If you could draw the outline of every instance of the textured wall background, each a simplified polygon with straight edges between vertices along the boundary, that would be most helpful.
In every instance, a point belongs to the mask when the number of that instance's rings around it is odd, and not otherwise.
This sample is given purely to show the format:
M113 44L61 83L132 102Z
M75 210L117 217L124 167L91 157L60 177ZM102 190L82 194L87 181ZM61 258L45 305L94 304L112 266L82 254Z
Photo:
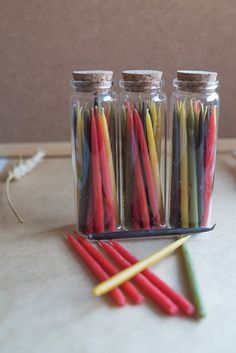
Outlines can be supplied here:
M73 69L87 69L104 68L113 69L117 78L122 69L139 69L150 68L163 70L166 81L166 92L170 94L176 69L184 68L213 70L218 71L221 84L220 90L222 104L220 130L220 137L236 137L235 111L234 107L236 96L236 33L235 29L236 7L236 0L170 0L166 1L160 0L102 0L60 0L0 0L0 120L0 142L55 141L69 140L69 124L68 103L70 90L68 84Z

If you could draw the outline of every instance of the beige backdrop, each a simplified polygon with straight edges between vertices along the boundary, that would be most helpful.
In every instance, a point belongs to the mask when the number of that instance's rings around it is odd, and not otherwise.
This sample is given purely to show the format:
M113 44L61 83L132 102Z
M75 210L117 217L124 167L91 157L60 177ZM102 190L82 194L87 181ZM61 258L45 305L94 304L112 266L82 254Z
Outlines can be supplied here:
M0 61L0 142L47 141L63 141L69 138L69 124L68 104L70 91L68 84L73 69L93 69L102 68L113 69L118 78L122 69L150 68L163 70L166 81L166 92L170 93L176 69L188 68L214 70L218 71L221 84L220 90L222 105L221 113L220 134L223 138L236 136L236 126L233 106L236 99L236 72L235 68L236 56L236 33L235 29L236 7L236 0L185 0L109 0L69 0L65 1L61 0L0 0L0 42L1 46Z

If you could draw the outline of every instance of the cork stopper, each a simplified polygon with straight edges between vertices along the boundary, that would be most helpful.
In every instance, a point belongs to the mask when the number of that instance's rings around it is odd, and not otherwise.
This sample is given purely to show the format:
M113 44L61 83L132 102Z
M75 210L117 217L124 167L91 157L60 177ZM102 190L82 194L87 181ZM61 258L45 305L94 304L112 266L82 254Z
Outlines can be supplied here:
M217 73L215 72L204 71L192 70L178 70L177 73L177 79L181 81L198 82L203 82L216 81L217 77Z
M124 81L134 81L138 83L139 82L145 82L160 81L162 78L162 73L161 71L153 70L127 70L122 72L122 76Z
M97 70L91 70L87 71L73 71L73 79L76 81L84 81L94 83L98 83L106 81L111 81L113 77L113 71Z

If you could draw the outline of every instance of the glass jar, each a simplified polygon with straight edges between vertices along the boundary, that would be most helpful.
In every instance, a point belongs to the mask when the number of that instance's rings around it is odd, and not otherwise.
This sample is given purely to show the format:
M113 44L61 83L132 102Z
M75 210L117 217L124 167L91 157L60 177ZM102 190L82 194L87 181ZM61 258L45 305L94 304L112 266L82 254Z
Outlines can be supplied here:
M73 92L71 99L72 129L72 158L75 186L76 211L78 230L83 234L103 232L107 230L112 231L116 230L119 222L118 217L117 179L116 175L117 161L117 115L116 113L117 97L112 89L113 83L112 78L114 73L110 71L74 71L72 84Z
M165 202L166 162L165 157L166 113L166 97L162 90L164 83L162 79L162 72L147 70L148 71L139 70L137 71L122 71L123 78L120 82L121 91L120 98L120 139L121 143L120 164L121 177L120 180L121 220L122 228L130 230L141 229L160 228L165 225Z
M219 109L219 97L216 89L218 86L217 73L204 71L184 71L177 71L177 78L172 82L176 90L172 93L170 114L171 118L171 154L170 171L171 177L170 184L169 207L169 222L172 227L202 227L211 225L211 205L214 180L216 149Z

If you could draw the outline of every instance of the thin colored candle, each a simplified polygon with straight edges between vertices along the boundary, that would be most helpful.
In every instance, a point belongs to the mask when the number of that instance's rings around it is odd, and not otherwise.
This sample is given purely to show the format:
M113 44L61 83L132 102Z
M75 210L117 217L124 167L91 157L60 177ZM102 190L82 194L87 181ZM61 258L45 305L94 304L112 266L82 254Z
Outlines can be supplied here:
M131 147L132 155L134 166L135 182L137 186L139 205L141 215L141 219L143 227L147 229L150 228L150 222L148 209L146 195L145 190L142 173L141 165L139 157L139 152L137 146L137 144L134 133L133 119L131 114L130 107L129 103L127 103L127 125L129 133L129 138Z
M181 107L180 120L180 207L181 221L182 227L188 227L189 225L189 203L188 182L188 142L187 137L186 114L186 109L185 107L186 103L184 102Z
M99 240L130 239L134 239L151 238L162 237L163 239L172 236L179 236L179 234L186 235L192 235L201 233L205 233L211 231L215 228L215 224L211 227L198 227L178 228L170 227L172 228L167 227L158 229L154 228L146 230L144 229L139 229L139 231L133 230L120 230L111 232L107 231L103 233L93 233L88 235L88 240L95 240L95 241Z
M102 188L102 182L100 166L98 145L97 132L97 131L94 113L94 109L91 109L91 151L92 167L93 185L94 201L95 223L96 231L99 232L103 232L104 230L104 211L103 207Z
M79 242L99 264L109 275L113 275L117 273L118 273L118 271L114 265L100 252L87 240L76 233L77 235L77 239ZM122 285L121 284L121 288L125 293L131 299L133 303L138 304L142 303L144 301L144 297L143 296L134 285L130 282L127 282Z
M101 122L102 124L103 134L105 142L107 157L109 166L109 170L111 178L112 188L114 202L115 208L116 216L117 218L117 211L116 192L116 187L115 176L113 160L112 155L110 139L108 130L107 121L104 113L104 109L102 108Z
M152 120L153 126L154 136L156 136L157 124L157 115L155 102L152 101L151 104L151 110Z
M193 107L194 119L194 127L196 138L196 143L197 141L198 131L199 121L200 107L201 109L200 104L200 102L196 100L193 100L192 103Z
M161 104L159 104L158 107L157 115L157 119L156 134L156 143L158 155L159 161L161 158L161 150L162 132L162 117ZM154 105L155 107L155 104ZM156 110L156 107L155 108Z
M135 108L134 109L134 120L137 131L138 138L139 142L144 169L145 174L147 183L148 194L151 206L153 217L153 219L155 226L160 227L160 215L158 206L158 202L157 193L155 187L150 160L145 137L140 118Z
M203 225L207 225L208 221L210 206L212 192L213 188L214 172L215 150L216 127L216 106L213 106L211 112L209 124L208 129L206 149L205 156L205 167L204 190L204 214Z
M85 118L85 117L87 113L88 112L84 111L84 115L82 120L81 123L81 136L80 136L82 143L82 149L83 153L82 162L82 169L81 182L81 186L84 186L86 183L88 177L89 171L90 152L89 143L89 135L90 123L88 118L86 123Z
M152 172L155 184L158 196L159 203L159 207L161 218L162 220L163 218L163 203L161 185L159 168L159 164L157 154L154 137L153 131L150 114L149 115L149 111L147 108L146 119L147 132L148 146L149 152L152 170Z
M137 187L135 182L134 184L134 188L133 197L132 208L133 224L133 228L138 230L139 228L140 230L140 221L141 217L139 205L137 195Z
M208 137L208 130L210 119L211 114L211 110L210 107L206 106L205 111L204 118L205 116L204 125L204 166L206 169L206 163L205 165L206 159L205 157L206 153Z
M111 103L109 102L108 101L105 113L104 112L104 108L102 108L102 115L105 117L106 121L107 128L109 131L110 121L111 107Z
M101 102L101 97L95 96L94 101L94 109L98 108L97 109L97 111L101 114L102 105Z
M138 110L141 117L143 105L142 97L141 93L138 98Z
M76 139L75 143L76 149L76 159L77 171L79 179L80 180L82 169L82 157L83 147L82 149L83 143L83 138L82 119L82 107L80 107L79 103L77 104L76 113L77 118L76 125Z
M134 186L135 182L135 177L134 173L132 153L131 144L131 130L130 132L131 126L129 129L126 109L123 105L122 114L122 123L123 143L122 156L124 163L123 173L124 179L123 187L124 189L124 220L127 227L132 227L132 218L133 190ZM133 179L134 183L130 183ZM137 197L137 203L138 201L138 195ZM132 124L132 120L130 124ZM122 182L122 177L121 180Z
M177 106L177 102L173 112L172 143L172 161L171 168L172 166L171 181L171 186L170 207L170 223L176 227L180 227L180 137L179 114L179 110Z
M204 119L208 118L207 117L207 113L209 112L209 108L206 104L204 112Z
M90 193L91 185L92 180L90 176L91 174L90 151L90 114L88 109L83 109L82 129L83 137L83 145L82 168L80 182L80 199L78 196L78 201L80 205L79 210L79 229L83 230L83 231L87 232L87 219L88 205L89 201L88 194Z
M189 107L187 117L187 124L188 146L188 169L189 193L192 197L189 197L189 226L194 227L198 226L198 205L197 182L197 176L196 153L196 143L195 122L195 118L193 110L193 101L189 101Z
M148 297L160 307L169 314L172 315L176 315L178 312L178 307L164 294L157 288L141 273L138 273L134 278L135 281ZM105 242L101 241L102 242L99 242L103 248L113 259L122 269L125 269L130 268L130 263L115 249L112 246Z
M86 228L85 232L89 234L95 231L95 218L93 200L93 191L92 182L92 178L93 177L89 176L89 191L88 189L89 195L86 196L89 198L88 204L87 217L87 221Z
M115 144L116 139L117 129L116 130L117 124L117 117L116 115L114 103L112 105L111 103L110 114L110 121L109 130L110 141L112 141L111 145L110 143L111 149L113 162L114 166L114 170L116 170L117 166L117 164L116 166L117 161L116 142Z
M204 200L204 111L203 104L200 109L198 125L197 147L197 169L198 191L198 211L199 225L200 227L203 223Z
M69 234L67 234L68 240L73 248L78 254L83 261L88 267L96 278L101 281L107 280L109 277L108 275L103 269L93 258L80 243ZM109 294L110 296L113 300L118 306L122 306L126 304L126 300L122 292L119 288L114 288Z
M144 133L145 141L147 138L146 121L146 114L147 108L145 103L143 101L142 109L142 113L143 114L139 115L135 106L134 104L133 111L135 114L135 110L139 116L140 119L142 123L143 133Z
M195 309L193 305L183 296L175 291L151 271L149 269L145 269L142 273L147 279L161 291L175 303L176 303L186 315L192 315L195 311ZM125 248L118 242L113 240L112 243L113 247L132 265L139 262L139 260L134 256Z
M106 213L106 221L108 225L108 229L111 231L116 229L116 219L115 212L116 214L115 205L115 201L113 197L111 178L110 172L107 155L106 151L106 147L104 138L102 125L99 110L97 113L98 118L97 119L97 130L98 142L100 161L100 166L102 178L103 191L104 195L104 201Z
M82 159L83 148L82 150L83 143L83 139L82 134L83 134L82 125L82 107L80 107L78 102L76 110L76 118L77 116L76 125L76 133L75 146L76 154L75 152L76 160L77 182L77 212L79 215L80 209L80 192L81 186L82 166L83 157Z
M204 307L201 294L199 285L191 255L186 244L183 244L179 249L183 263L189 286L193 299L194 304L196 309L195 313L198 318L202 318L206 316L205 308Z
M154 264L160 261L174 251L188 240L191 236L187 236L177 240L155 253L126 269L120 272L120 273L101 283L93 289L93 295L98 296L106 293L130 279L134 277L145 269Z

